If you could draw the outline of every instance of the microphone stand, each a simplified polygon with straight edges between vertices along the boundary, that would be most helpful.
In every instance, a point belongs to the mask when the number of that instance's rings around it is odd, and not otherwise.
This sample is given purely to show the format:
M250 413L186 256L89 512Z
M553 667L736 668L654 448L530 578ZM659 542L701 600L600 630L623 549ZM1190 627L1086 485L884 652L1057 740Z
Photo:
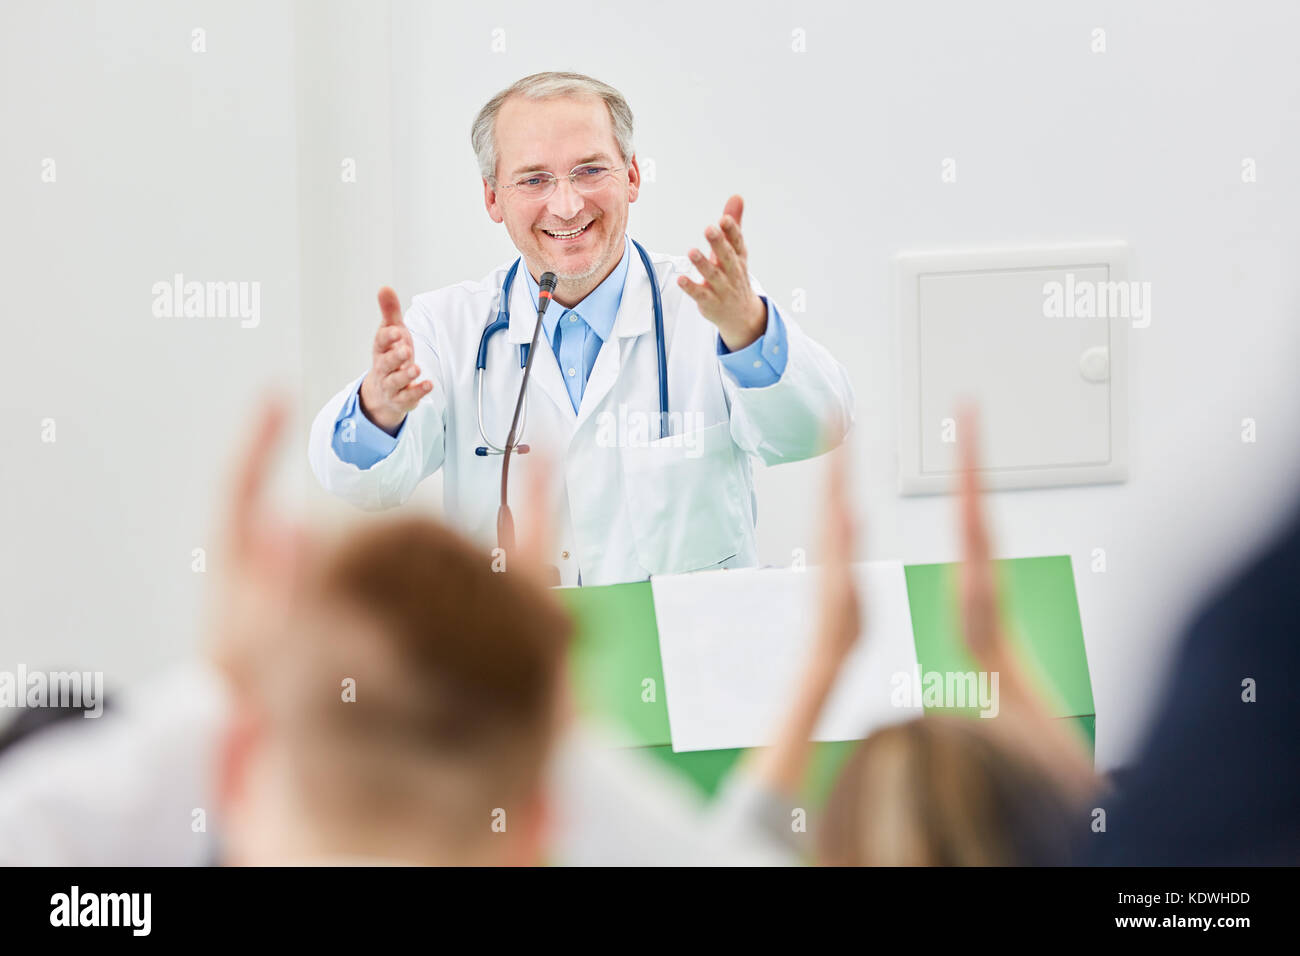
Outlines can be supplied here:
M508 563L514 553L516 541L514 522L508 503L508 474L511 454L517 446L517 433L533 360L536 353L544 316L557 283L555 273L547 271L540 279L539 307L537 319L524 369L511 426L503 454L500 499L497 523L498 546L506 553ZM559 570L553 566L549 566L552 587L559 584Z

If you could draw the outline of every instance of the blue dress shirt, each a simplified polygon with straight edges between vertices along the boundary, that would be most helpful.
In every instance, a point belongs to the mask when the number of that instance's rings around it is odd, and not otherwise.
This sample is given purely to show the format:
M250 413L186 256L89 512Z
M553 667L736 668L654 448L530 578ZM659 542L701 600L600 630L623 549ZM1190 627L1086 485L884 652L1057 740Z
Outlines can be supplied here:
M577 305L557 313L553 304L543 318L543 330L556 355L575 414L600 349L612 332L625 285L632 252L630 240L625 236L624 254L617 268ZM717 351L722 365L741 387L766 387L779 381L787 363L786 332L777 308L764 295L767 317L765 331L757 340L739 351L731 352L717 335ZM387 457L396 445L405 421L393 437L371 422L359 408L359 384L342 406L334 428L332 447L340 459L365 470ZM539 300L539 286L525 266L523 272L534 308Z

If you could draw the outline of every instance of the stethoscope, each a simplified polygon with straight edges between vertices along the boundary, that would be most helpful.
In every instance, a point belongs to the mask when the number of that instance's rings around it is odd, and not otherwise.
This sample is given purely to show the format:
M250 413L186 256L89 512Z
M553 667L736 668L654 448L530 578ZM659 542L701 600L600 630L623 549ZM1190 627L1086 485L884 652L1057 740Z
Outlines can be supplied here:
M511 288L522 257L511 266L504 280L495 320L486 326L481 337L476 361L475 382L478 429L484 444L475 448L475 455L482 457L505 454L505 447L494 444L486 435L483 418L483 379L486 368L489 343L493 335L507 328L510 323L509 305ZM667 425L668 400L664 322L661 295L656 275L647 252L636 240L631 240L640 256L651 283L657 351L659 402L660 409L658 438L664 437ZM526 424L527 400L526 395L521 395L522 412L517 433L521 438ZM530 343L520 344L520 369L528 367ZM512 449L514 453L526 453L529 449L527 445L516 443ZM537 320L540 328L541 315Z

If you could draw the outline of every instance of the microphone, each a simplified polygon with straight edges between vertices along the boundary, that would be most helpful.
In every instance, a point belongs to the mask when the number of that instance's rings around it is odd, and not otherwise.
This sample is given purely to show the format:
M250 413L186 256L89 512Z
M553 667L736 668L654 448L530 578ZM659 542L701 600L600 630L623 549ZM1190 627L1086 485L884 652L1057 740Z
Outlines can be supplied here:
M536 353L544 314L551 300L558 281L554 272L548 271L540 276L538 314L531 343L525 365L515 410L503 455L500 500L498 512L498 544L508 555L514 553L515 539L513 518L508 503L508 475L511 452L527 453L527 445L516 446L517 431L533 360Z
M548 271L541 276L539 283L539 298L544 301L539 301L539 316L544 313L558 282L556 275L552 272Z

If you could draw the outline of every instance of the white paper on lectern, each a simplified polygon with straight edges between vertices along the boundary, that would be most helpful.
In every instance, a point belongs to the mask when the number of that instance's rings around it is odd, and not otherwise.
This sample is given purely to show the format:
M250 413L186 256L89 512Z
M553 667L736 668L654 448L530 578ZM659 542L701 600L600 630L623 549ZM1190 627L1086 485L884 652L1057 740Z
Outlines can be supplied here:
M651 578L664 676L664 689L674 752L770 745L809 659L816 624L820 567L801 569L722 570ZM863 617L860 641L847 660L816 729L814 740L825 741L860 739L880 727L919 716L921 709L892 706L891 691L903 675L910 682L918 668L902 562L866 562L853 565Z

